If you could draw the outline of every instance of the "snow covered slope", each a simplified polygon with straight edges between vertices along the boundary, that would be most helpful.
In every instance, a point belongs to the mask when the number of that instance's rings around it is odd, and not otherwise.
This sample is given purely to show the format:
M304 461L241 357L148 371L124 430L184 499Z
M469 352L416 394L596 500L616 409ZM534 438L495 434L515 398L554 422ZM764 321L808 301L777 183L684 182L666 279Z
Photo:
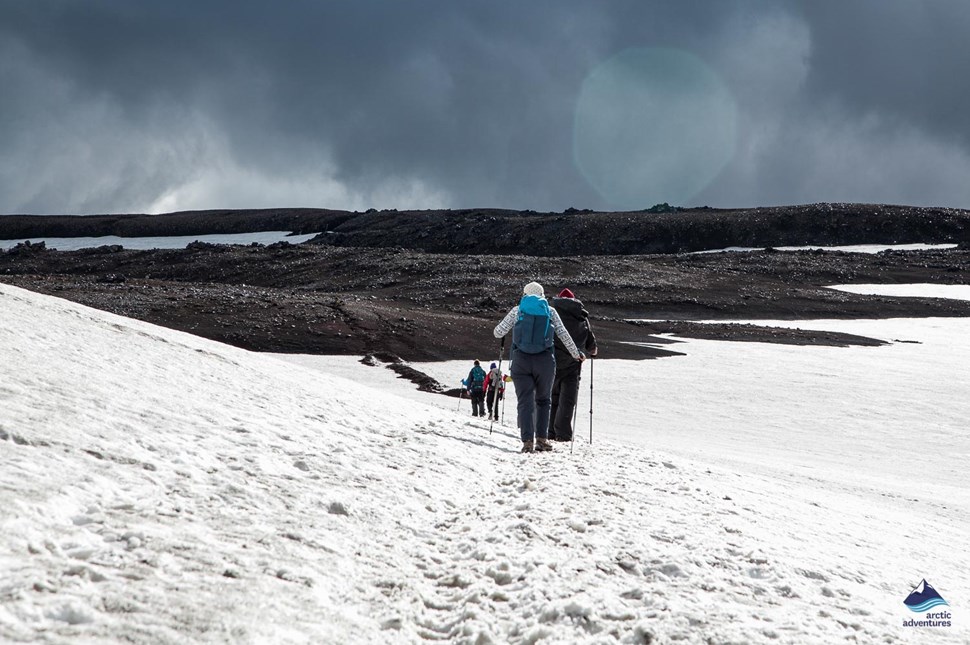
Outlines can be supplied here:
M450 410L314 370L0 284L0 642L226 642L345 643L448 641L473 643L652 642L722 643L967 642L966 616L958 613L968 594L966 556L952 548L968 532L965 523L935 527L921 515L906 538L869 531L906 522L906 507L872 506L868 497L830 494L765 473L719 468L621 443L576 444L576 451L522 456L513 430L475 422ZM923 576L951 603L958 619L952 628L926 631L901 626L911 613L901 602Z

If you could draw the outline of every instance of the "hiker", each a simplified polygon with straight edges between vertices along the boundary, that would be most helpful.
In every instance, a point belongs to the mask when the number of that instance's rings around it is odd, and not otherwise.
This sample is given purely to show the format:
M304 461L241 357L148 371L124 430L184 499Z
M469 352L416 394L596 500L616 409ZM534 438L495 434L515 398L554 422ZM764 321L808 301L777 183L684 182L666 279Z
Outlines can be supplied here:
M572 426L574 411L577 405L582 363L573 359L563 343L556 337L555 342L556 372L552 390L549 439L566 443L572 440L574 430ZM555 308L570 336L578 347L583 348L589 356L595 357L598 351L595 338L589 322L588 312L570 289L564 287L557 297L552 299L551 306Z
M535 282L531 282L523 288L523 297L494 329L494 337L502 338L512 330L511 375L517 398L517 414L524 453L553 450L548 440L552 387L555 375L554 335L561 339L571 358L581 362L586 358L577 348L555 309L550 307L545 298L542 286Z
M484 384L486 395L486 404L490 420L498 420L499 406L499 401L504 398L505 386L504 377L497 367L496 363L492 362Z
M473 411L473 416L484 416L484 385L486 374L484 370L480 365L480 361L475 359L473 368L470 371L466 380L467 388L471 399Z

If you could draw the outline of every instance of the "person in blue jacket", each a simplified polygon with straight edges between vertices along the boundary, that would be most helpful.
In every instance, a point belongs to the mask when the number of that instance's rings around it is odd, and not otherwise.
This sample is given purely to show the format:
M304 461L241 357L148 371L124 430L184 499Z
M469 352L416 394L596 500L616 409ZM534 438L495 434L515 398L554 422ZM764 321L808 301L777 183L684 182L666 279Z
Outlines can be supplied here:
M556 370L556 361L554 351L554 338L558 337L573 359L582 362L586 358L578 349L555 309L549 306L545 298L543 288L538 282L531 282L523 288L523 295L518 305L512 308L494 330L494 337L502 338L511 331L513 335L510 373L516 393L518 423L523 444L522 452L551 451L553 446L548 440L552 388Z

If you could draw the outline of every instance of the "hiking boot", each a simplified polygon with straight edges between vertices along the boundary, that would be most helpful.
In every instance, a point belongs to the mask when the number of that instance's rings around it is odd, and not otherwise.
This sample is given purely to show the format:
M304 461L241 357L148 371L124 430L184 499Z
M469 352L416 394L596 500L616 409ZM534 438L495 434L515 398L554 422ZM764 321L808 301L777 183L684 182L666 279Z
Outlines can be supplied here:
M534 452L534 445L532 441L527 441L523 443L523 447L521 451L523 453L530 453Z
M547 451L553 451L553 446L547 439L539 438L536 443L535 450L536 452Z

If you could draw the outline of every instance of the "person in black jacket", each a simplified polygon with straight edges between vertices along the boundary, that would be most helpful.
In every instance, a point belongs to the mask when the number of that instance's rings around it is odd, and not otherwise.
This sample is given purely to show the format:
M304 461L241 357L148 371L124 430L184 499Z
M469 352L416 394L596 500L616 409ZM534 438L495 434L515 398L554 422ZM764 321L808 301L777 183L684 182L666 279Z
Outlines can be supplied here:
M558 441L571 441L573 436L572 418L577 404L582 363L573 359L557 337L555 341L556 369L552 393L550 439ZM589 314L570 289L564 288L550 304L559 314L564 325L577 346L594 358L597 354L596 340L589 322Z

